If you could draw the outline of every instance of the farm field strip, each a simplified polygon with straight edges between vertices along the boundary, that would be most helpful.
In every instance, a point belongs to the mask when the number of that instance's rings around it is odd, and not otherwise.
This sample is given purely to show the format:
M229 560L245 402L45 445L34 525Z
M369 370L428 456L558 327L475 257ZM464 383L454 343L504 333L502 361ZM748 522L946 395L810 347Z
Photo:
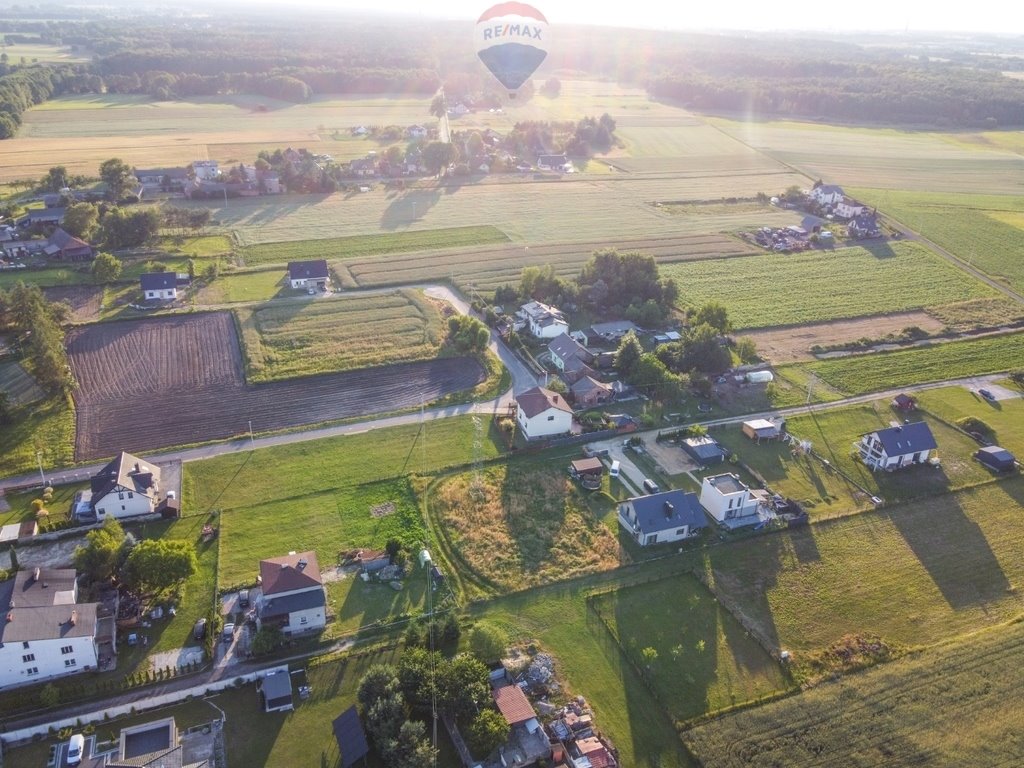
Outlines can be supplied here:
M798 368L817 377L846 395L856 395L917 384L1002 372L1019 368L1024 356L1024 332L937 344L890 352L882 352L804 363L795 363L783 369Z
M554 245L522 246L516 245L484 247L445 252L398 255L383 259L353 260L331 264L339 275L346 276L352 286L367 287L394 284L413 284L453 277L462 288L470 285L487 294L503 283L517 283L523 267L534 265L539 266L551 264L561 276L576 275L597 249L613 248L621 252L635 251L654 256L659 263L757 253L754 247L744 241L721 233L692 235L639 238L621 238Z
M379 365L428 359L437 356L442 338L441 318L438 309L415 291L407 290L371 297L348 297L310 302L298 308L292 305L284 306L244 307L237 310L249 373L251 381L268 381L331 371L344 371Z
M257 244L240 247L240 254L247 265L280 264L295 260L322 259L346 259L370 256L380 256L397 252L470 246L508 241L508 237L494 226L480 226L431 230L418 230L370 235Z
M914 656L827 683L774 703L725 716L683 733L683 741L703 764L724 768L744 766L825 766L842 764L851 768L884 765L1014 765L1020 761L1021 748L1017 725L1024 716L1024 708L1017 693L1024 682L1024 624L1015 623L991 629Z
M255 431L269 431L409 408L478 385L486 376L478 362L471 358L449 358L309 377L253 386L244 383L237 336L228 312L89 326L72 332L68 341L69 359L80 386L75 391L77 424L76 455L80 461L110 456L120 450L141 451L234 437L246 431L250 420ZM154 367L126 371L125 360L137 360L139 349L162 349Z
M1019 256L1024 247L1024 196L1008 196L949 194L920 194L896 190L856 189L850 191L864 201L877 206L886 213L990 276L1000 279L1018 292L1024 292L1024 264Z
M995 295L994 289L970 277L921 245L907 242L895 242L865 248L857 246L837 249L833 251L813 250L793 254L767 253L747 258L674 265L663 268L663 275L676 279L680 289L681 301L698 306L709 301L719 301L725 305L735 328L742 329L792 325L910 310Z
M892 646L928 645L1014 618L1024 610L1024 599L1014 586L1024 580L1024 533L1018 524L1020 501L1024 496L1024 479L1018 477L919 501L846 517L713 549L700 567L717 593L725 596L767 639L792 652L797 667L809 662L821 650L849 634L876 634ZM899 595L899 610L892 610L893 595Z

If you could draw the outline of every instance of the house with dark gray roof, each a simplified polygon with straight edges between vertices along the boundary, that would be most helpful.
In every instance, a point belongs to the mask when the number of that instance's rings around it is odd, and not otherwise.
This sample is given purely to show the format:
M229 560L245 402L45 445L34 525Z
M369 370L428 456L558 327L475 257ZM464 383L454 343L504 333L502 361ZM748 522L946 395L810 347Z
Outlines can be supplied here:
M895 424L891 427L864 434L859 443L854 444L862 461L873 470L891 471L905 467L928 463L931 451L937 449L937 443L927 423L923 422L905 424Z
M845 196L841 187L837 185L825 184L819 181L811 189L809 195L814 201L823 206L833 206L842 201Z
M1008 472L1015 469L1017 462L1013 454L1009 451L999 446L985 446L977 451L974 456L980 463L995 472Z
M122 518L153 513L156 509L159 499L161 472L160 468L126 452L122 452L91 478L91 503L96 519L102 521L108 515L118 518Z
M285 556L262 560L259 565L261 592L256 602L257 627L276 626L284 633L289 635L322 630L326 623L326 597L315 551L298 553L292 552Z
M707 525L707 520L695 493L678 490L668 491L628 499L619 506L618 518L621 526L642 546L679 541L698 536Z
M28 210L18 223L25 225L41 224L58 225L62 224L66 209L62 207L50 207L48 208Z
M98 642L98 603L78 603L77 574L73 569L36 568L17 572L14 578L0 584L0 689L96 669L99 657Z
M289 281L292 289L302 289L311 287L318 288L326 288L329 278L329 270L326 260L293 261L288 264Z
M177 298L177 277L175 272L156 272L140 274L140 286L146 300L172 300Z
M682 449L700 465L705 466L722 462L726 457L727 453L717 441L710 437L705 436L684 439L681 445Z

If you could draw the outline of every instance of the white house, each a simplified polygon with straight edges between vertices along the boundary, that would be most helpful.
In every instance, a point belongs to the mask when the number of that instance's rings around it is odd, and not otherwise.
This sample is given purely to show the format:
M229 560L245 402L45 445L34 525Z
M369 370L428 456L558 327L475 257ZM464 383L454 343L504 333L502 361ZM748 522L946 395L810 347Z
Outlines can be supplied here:
M257 627L261 628L265 625L278 627L287 635L323 630L326 623L326 596L315 552L309 551L259 561L261 593L256 603Z
M197 180L206 181L215 180L220 174L218 162L211 160L200 160L192 163L192 169L194 176Z
M329 278L329 272L326 260L312 260L308 261L289 262L288 267L290 284L293 289L299 289L311 287L326 288Z
M563 396L544 388L536 387L516 396L517 410L516 416L517 422L524 436L528 440L544 437L567 434L572 430L573 410L565 400Z
M161 475L161 468L146 463L144 459L122 452L91 478L91 503L96 518L101 521L108 515L121 518L152 513L157 507Z
M46 680L96 668L99 656L97 638L97 603L77 604L77 573L72 569L36 569L18 572L14 579L0 584L0 606L3 610L0 620L0 689Z
M867 206L863 205L848 197L845 197L835 205L834 212L836 216L846 219L851 219L869 211Z
M536 301L532 301L521 306L517 314L524 319L531 334L538 338L553 339L564 333L568 333L569 327L562 312L555 307Z
M666 492L631 498L620 504L618 516L620 525L642 546L679 541L700 535L707 522L696 493L671 490Z
M175 272L158 272L140 274L140 286L146 300L172 300L177 298L177 278Z
M426 137L428 132L424 126L417 124L409 127L407 130L408 137L412 139L422 139Z
M719 523L731 523L743 518L757 516L760 499L734 474L727 473L703 478L699 503L707 513Z
M839 203L845 197L842 188L837 185L824 184L818 181L810 190L809 195L814 201L823 206L833 206Z
M863 462L873 470L883 469L889 471L904 467L926 463L929 459L931 451L938 447L931 430L925 421L901 425L897 424L889 428L863 434L861 442L854 444Z

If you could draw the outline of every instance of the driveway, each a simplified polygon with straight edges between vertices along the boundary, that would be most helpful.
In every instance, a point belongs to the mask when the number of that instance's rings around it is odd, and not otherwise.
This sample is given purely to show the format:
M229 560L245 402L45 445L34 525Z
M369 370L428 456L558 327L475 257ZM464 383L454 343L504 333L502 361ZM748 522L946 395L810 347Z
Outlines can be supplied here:
M619 437L587 444L587 447L597 451L608 450L608 457L604 460L609 464L617 459L620 463L620 475L619 480L630 494L634 496L644 495L641 490L645 475L632 461L629 454L623 447L623 438Z
M979 399L985 400L978 392L982 387L992 394L995 401L1000 401L1020 398L1024 395L1020 392L1010 388L987 381L986 378L977 378L964 382L963 387L976 395Z

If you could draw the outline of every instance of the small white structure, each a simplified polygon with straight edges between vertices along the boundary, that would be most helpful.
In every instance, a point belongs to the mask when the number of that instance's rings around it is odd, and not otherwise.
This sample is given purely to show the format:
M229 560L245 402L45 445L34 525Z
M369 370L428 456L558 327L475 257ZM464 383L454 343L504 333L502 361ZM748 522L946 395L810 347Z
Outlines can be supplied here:
M762 383L769 383L773 381L774 377L772 372L767 370L763 370L761 371L753 371L746 374L746 379L748 383L753 383L757 384Z
M202 181L211 181L216 179L220 175L218 162L211 160L200 160L192 162L192 169L195 179Z
M158 272L156 273L145 273L140 276L140 286L146 300L172 300L177 298L177 277L175 272Z
M157 506L161 475L160 468L146 463L144 459L122 452L91 479L91 503L96 519L102 521L109 515L117 519L153 513Z
M0 601L3 617L0 621L0 689L96 669L99 655L97 637L98 632L97 603L78 604L77 575L73 569L35 569L28 571L19 571L12 582L6 582Z
M289 280L292 289L315 288L326 288L329 278L329 272L327 260L297 261L288 263Z
M873 470L881 469L891 471L904 467L928 463L931 451L938 447L931 430L924 421L908 424L894 424L892 427L865 434L855 446L862 461Z
M736 474L727 473L703 478L699 503L711 517L720 523L756 515L759 502L746 484L741 481Z
M569 327L563 313L555 307L536 301L532 301L521 306L517 314L525 321L530 333L537 338L552 339L568 333Z
M840 186L836 185L825 184L818 182L812 188L809 193L810 197L821 206L834 206L843 200L844 196L843 190Z
M561 395L545 388L535 387L516 396L517 409L516 416L517 422L526 440L566 434L572 430L573 410Z
M432 564L432 560L429 552L426 548L422 548L418 555L418 558L421 568L429 568Z
M261 593L256 602L256 617L258 630L264 626L277 626L284 634L289 635L322 630L326 623L326 596L315 552L308 551L260 561Z
M781 434L780 424L770 420L762 419L755 419L742 422L742 430L745 435L751 439L759 442L761 440L778 439Z
M851 219L869 211L868 207L859 203L851 198L845 197L835 205L834 212L836 216L845 219Z

